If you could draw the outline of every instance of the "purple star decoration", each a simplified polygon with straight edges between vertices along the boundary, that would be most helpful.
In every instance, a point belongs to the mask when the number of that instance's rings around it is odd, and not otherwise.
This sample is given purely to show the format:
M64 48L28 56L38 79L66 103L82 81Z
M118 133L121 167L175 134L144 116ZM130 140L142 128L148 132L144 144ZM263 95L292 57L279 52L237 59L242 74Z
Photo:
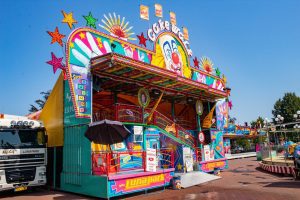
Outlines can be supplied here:
M228 101L228 106L230 109L231 111L233 104L232 106L232 101Z
M59 68L64 71L65 69L65 67L62 63L62 61L63 57L59 58L58 59L52 51L51 54L52 60L46 62L47 64L52 65L53 69L53 71L55 74L58 68Z

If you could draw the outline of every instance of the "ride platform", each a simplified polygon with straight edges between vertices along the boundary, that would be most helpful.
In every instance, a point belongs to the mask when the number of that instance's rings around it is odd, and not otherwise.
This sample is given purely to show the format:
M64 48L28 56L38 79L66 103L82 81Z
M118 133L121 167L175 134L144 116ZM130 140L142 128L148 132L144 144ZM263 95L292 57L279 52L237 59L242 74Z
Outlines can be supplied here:
M264 170L273 173L283 174L292 175L294 171L294 164L293 160L286 159L283 157L273 157L271 158L270 157L263 159L260 163L259 161L259 166Z

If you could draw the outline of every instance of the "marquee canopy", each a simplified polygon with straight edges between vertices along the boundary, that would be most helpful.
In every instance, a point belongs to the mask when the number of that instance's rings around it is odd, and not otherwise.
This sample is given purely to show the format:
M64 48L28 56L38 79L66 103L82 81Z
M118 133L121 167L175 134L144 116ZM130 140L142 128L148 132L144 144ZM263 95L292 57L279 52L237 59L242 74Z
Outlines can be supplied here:
M101 89L106 90L117 91L124 94L137 94L137 90L142 87L153 89L165 90L166 96L179 97L193 97L193 98L211 101L227 97L227 93L210 87L208 85L180 76L174 72L173 72L139 61L133 59L116 53L109 53L109 54L98 56L91 59L91 73L100 78Z

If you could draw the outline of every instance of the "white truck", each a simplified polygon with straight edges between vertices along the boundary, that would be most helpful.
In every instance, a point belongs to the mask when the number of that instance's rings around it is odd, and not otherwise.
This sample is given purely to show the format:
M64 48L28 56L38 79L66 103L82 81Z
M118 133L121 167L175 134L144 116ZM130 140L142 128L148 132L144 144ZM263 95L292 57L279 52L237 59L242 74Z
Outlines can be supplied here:
M45 185L46 183L46 177L47 153L46 146L47 138L45 134L45 129L40 121L31 120L26 117L12 115L0 114L0 191L8 190L21 191L26 190L30 187Z

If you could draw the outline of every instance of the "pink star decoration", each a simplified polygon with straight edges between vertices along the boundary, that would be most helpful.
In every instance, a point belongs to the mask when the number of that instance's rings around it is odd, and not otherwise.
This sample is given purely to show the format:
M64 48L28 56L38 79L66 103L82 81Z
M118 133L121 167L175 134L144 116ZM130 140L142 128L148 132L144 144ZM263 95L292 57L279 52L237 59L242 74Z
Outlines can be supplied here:
M62 63L62 61L63 57L59 58L58 59L52 51L51 54L52 60L46 62L47 64L52 65L53 69L53 71L55 74L58 68L59 68L64 71L65 69L65 67Z
M144 35L142 31L141 35L137 35L138 39L139 39L139 43L140 45L144 45L146 48L146 42L148 39L144 37Z
M194 64L195 69L196 68L199 68L199 62L196 56L193 60Z
M228 106L230 109L231 111L233 104L232 106L232 101L228 101Z

